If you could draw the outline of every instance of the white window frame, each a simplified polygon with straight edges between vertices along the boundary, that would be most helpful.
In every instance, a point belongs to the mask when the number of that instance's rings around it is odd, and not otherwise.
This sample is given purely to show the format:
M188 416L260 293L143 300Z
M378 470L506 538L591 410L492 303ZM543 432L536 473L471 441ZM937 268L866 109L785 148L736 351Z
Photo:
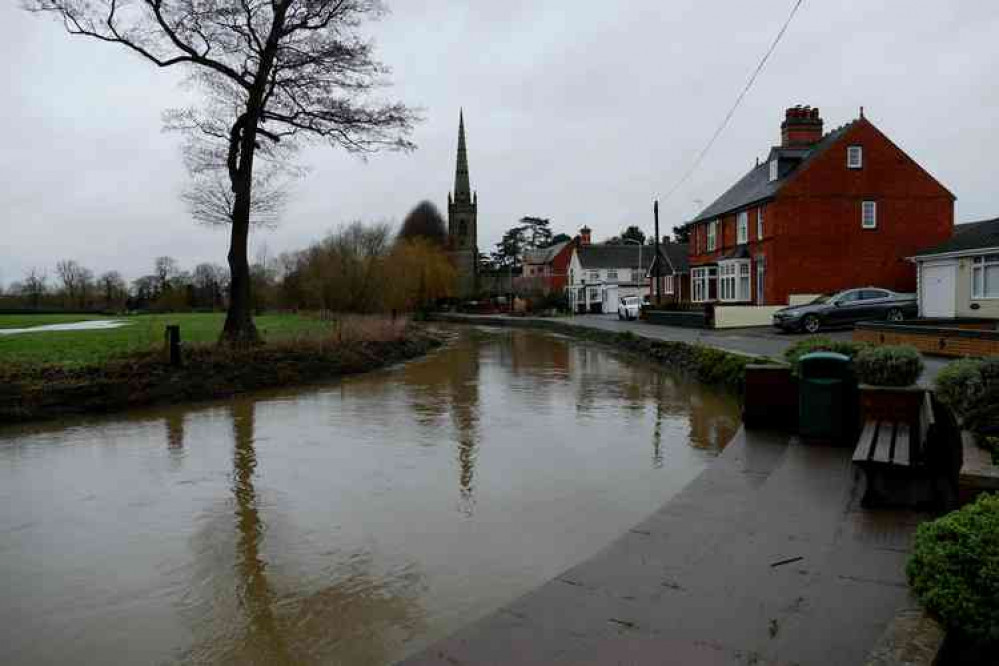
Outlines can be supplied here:
M606 276L607 281L614 281L614 282L618 281L618 273L617 269L608 269Z
M762 240L764 236L764 206L762 203L757 210L757 240Z
M738 259L719 262L718 267L718 292L719 300L723 302L744 302L751 301L750 259Z
M665 281L664 288L664 293L668 295L674 295L674 275L669 275L664 277Z
M737 244L742 245L747 244L749 240L748 217L748 211L742 211L737 214Z
M863 169L863 148L859 145L851 145L847 147L847 169Z
M589 280L596 282L600 282L600 274L599 270L590 270L588 273Z
M861 207L861 225L863 229L872 230L877 228L877 201L873 200L863 200Z
M713 267L700 267L691 269L691 291L692 301L700 303L710 301L710 285L711 281L717 279L717 269Z
M708 223L707 238L707 251L709 252L717 250L718 220L713 220Z
M769 182L775 182L778 178L779 174L778 159L771 159L769 163Z
M972 258L972 300L999 300L999 254L977 256ZM990 273L995 275L994 283L989 278Z

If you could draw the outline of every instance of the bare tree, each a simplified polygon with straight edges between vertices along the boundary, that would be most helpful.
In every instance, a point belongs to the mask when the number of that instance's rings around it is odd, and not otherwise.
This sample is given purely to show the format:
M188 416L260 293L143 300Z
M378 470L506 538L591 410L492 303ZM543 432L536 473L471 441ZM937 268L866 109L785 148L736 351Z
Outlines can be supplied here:
M47 274L32 266L26 273L23 282L23 292L28 298L32 308L38 309L41 299L47 291Z
M124 279L118 271L111 270L104 273L98 278L98 286L104 298L104 307L109 310L121 305L124 301L127 295L127 287Z
M154 274L156 277L156 297L169 289L171 281L180 273L180 269L176 260L168 256L161 256L156 258L154 265Z
M198 305L215 308L223 303L223 293L228 284L228 272L226 268L215 264L203 263L195 267L192 280Z
M381 0L131 0L36 0L25 0L30 10L55 14L70 33L119 45L162 68L177 66L188 69L189 81L206 93L203 107L170 112L167 126L197 132L226 145L226 171L234 197L228 258L231 278L230 302L222 338L231 343L253 343L259 339L251 314L251 288L247 248L253 198L254 159L259 150L263 158L298 139L321 140L361 154L382 148L412 149L407 137L416 118L413 112L402 104L370 101L367 93L380 84L387 69L374 59L372 44L360 37L362 21L380 16L384 11Z
M57 263L56 270L62 284L66 301L66 305L78 307L82 309L86 307L93 284L93 272L82 266L78 262L71 260L63 260Z

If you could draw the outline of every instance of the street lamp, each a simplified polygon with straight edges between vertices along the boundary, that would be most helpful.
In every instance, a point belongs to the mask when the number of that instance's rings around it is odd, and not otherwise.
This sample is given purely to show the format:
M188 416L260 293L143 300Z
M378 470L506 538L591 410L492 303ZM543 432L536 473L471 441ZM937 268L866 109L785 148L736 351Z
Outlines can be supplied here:
M635 244L639 246L639 270L642 270L643 266L642 261L642 251L644 243L630 238L621 239L626 243L631 243ZM644 282L644 275L643 280Z

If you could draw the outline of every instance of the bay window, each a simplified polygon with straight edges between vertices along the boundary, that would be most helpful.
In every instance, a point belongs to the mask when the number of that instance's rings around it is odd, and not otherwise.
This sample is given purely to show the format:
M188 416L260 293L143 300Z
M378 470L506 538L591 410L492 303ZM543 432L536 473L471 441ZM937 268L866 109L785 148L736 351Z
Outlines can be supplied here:
M972 299L988 299L999 298L999 254L993 254L973 258L972 269Z
M692 290L692 300L695 302L704 302L712 300L712 287L713 283L717 278L717 269L714 267L701 267L699 268L693 268L691 272Z
M719 262L719 300L733 302L750 300L750 263L748 259Z

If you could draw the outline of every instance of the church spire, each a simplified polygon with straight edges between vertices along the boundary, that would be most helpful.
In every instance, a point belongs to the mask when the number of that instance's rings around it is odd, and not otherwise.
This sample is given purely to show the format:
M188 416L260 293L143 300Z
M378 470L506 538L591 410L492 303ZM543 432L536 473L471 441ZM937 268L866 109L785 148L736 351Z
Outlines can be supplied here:
M456 173L454 191L454 201L457 202L467 203L471 201L471 196L464 126L463 117L463 110L461 110L459 117L459 135L457 153Z

